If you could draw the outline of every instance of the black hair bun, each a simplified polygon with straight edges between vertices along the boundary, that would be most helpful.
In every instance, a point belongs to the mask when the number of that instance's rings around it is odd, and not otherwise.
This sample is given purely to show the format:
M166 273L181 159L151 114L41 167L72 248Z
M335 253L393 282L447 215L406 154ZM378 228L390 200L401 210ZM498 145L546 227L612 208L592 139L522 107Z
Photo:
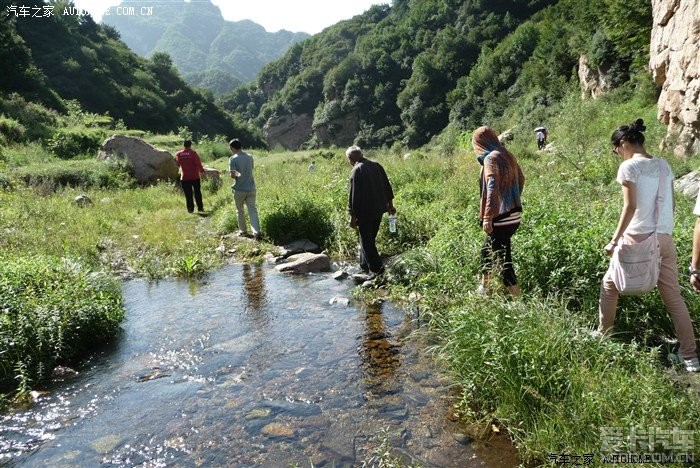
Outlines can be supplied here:
M644 122L643 119L639 118L640 119L636 119L632 125L630 125L630 130L638 131L639 132L643 132L646 130L646 126L644 126Z

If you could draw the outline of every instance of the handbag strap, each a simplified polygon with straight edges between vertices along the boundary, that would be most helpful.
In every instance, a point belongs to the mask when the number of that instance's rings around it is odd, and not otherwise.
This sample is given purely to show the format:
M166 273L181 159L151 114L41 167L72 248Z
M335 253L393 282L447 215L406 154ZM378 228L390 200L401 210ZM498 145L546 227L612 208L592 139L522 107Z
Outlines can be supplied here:
M665 160L658 158L659 163L660 175L659 180L659 184L657 188L656 204L655 215L655 233L657 228L661 209L662 209L662 204L664 199L662 195L661 188L665 183L667 175Z

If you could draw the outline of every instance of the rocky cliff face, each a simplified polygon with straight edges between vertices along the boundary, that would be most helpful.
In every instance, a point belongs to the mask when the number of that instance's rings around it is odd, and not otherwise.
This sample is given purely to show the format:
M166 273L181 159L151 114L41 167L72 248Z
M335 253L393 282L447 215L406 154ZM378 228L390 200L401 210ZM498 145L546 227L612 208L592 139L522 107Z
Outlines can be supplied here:
M581 96L583 100L589 97L595 99L613 89L612 81L608 75L599 67L593 68L590 67L588 59L586 55L579 56L578 73L581 90Z
M651 38L650 59L650 66L655 82L663 88L658 103L658 118L664 124L668 125L668 133L661 146L667 148L673 148L674 153L679 156L700 155L700 0L652 0L654 21Z
M359 118L357 110L344 115L340 116L326 123L314 127L317 142L322 147L327 147L332 145L343 146L349 146L353 144L359 127Z
M264 126L263 130L263 134L270 148L281 146L286 149L295 150L299 149L309 138L312 131L313 116L306 114L291 114L282 116L274 116L269 119Z

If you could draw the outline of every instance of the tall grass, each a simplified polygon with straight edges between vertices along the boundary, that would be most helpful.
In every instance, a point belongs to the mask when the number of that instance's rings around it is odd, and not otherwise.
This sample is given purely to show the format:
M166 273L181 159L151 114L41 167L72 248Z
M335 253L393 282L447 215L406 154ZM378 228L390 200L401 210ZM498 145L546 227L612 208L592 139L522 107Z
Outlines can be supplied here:
M123 315L119 285L104 274L92 271L81 264L71 260L41 255L32 255L19 258L3 256L0 265L0 367L0 386L5 389L13 385L29 386L50 375L55 363L66 363L112 338L116 332Z
M475 408L505 424L526 461L545 460L548 454L599 454L601 450L601 427L618 427L626 431L631 427L647 428L651 427L696 429L700 412L700 401L675 387L660 366L657 349L650 351L635 343L593 337L587 333L588 321L556 300L533 298L526 301L504 301L502 297L488 300L471 295L457 309L433 315L433 324L443 332L444 342L440 347L440 353L453 369L463 388L463 406L468 409Z

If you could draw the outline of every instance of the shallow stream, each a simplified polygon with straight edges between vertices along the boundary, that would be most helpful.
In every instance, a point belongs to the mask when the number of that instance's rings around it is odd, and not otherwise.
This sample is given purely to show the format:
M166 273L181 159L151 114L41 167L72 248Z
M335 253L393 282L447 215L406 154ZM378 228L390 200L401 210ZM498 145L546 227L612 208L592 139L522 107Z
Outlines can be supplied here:
M212 273L200 281L167 280L154 283L131 281L122 286L127 315L116 343L88 361L75 376L68 373L52 383L29 410L17 410L0 416L0 465L23 466L357 466L377 464L376 450L383 440L404 463L425 466L512 466L518 462L508 444L473 442L453 415L453 399L446 387L450 382L439 373L422 340L414 334L416 318L388 303L367 306L352 300L352 282L339 282L326 275L288 276L265 266L234 265Z

